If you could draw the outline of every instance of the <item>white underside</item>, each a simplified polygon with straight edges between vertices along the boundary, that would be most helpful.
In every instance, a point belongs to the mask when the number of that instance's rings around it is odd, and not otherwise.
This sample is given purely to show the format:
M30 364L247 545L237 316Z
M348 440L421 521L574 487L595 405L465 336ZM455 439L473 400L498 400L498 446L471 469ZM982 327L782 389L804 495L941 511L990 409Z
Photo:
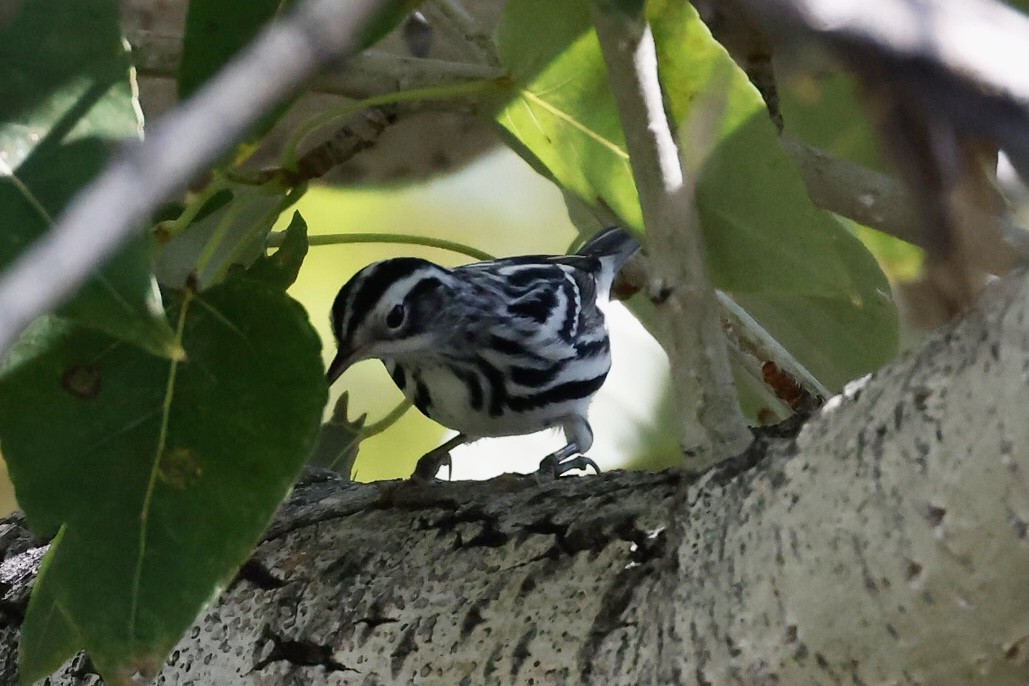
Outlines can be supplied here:
M486 395L483 410L473 411L467 386L446 369L441 367L421 368L420 373L424 384L431 390L432 403L428 414L430 418L444 426L472 437L494 437L526 434L553 427L563 427L566 421L574 417L585 418L591 398L579 399L524 412L514 412L506 407L500 416L490 416L488 390L484 389ZM415 394L414 383L408 383L404 393L412 402Z

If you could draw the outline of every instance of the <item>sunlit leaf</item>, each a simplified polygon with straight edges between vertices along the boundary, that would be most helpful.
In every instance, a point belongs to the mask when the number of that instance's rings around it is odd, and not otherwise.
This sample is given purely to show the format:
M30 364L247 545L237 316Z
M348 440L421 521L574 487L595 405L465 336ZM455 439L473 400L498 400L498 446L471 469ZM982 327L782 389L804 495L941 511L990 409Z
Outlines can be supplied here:
M774 336L788 338L790 351L832 388L855 375L878 366L896 351L897 319L886 280L868 251L830 214L814 208L792 160L783 152L759 94L705 27L689 3L679 0L656 0L646 5L658 48L661 78L669 111L682 126L684 157L698 163L697 203L714 284L740 301ZM535 0L513 0L505 16L501 50L515 77L514 96L498 114L498 121L557 182L589 202L605 202L631 225L642 229L641 215L615 104L609 92L602 54L579 3L576 11ZM531 58L538 26L548 26L551 18L558 22L565 49L555 49L549 37L549 52L558 55L544 67ZM709 130L712 140L689 139L684 135L696 130ZM713 125L696 127L697 117L714 118ZM795 335L820 326L818 338ZM576 19L558 19L565 12Z

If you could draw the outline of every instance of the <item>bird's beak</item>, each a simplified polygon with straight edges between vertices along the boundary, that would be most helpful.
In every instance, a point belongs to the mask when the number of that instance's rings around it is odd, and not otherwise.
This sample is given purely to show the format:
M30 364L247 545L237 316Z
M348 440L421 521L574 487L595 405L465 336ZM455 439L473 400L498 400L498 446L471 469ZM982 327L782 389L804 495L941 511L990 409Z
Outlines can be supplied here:
M329 365L326 375L327 382L330 385L336 381L350 366L363 358L358 350L348 351L340 349Z

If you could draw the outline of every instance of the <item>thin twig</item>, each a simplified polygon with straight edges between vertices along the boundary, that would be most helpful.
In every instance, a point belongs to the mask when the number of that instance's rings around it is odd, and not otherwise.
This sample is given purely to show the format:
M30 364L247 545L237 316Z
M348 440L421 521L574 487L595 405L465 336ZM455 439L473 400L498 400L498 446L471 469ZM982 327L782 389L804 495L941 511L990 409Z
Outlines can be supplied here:
M193 97L162 119L143 143L124 148L103 173L75 197L52 229L31 246L0 277L0 354L7 350L17 335L33 319L56 306L146 221L160 204L184 189L185 185L239 138L261 115L293 91L321 66L358 50L366 28L390 2L386 0L357 0L343 4L332 0L307 0L289 15L271 25L254 42Z
M763 361L772 361L795 377L798 382L813 394L820 395L827 398L835 394L826 386L765 329L755 320L727 294L721 291L716 291L716 296L721 307L724 321L732 328L739 340L741 349Z
M667 324L666 339L662 342L671 362L673 384L680 407L683 446L689 468L700 469L741 452L752 438L736 396L713 288L707 273L704 244L695 208L693 179L688 180L664 110L654 39L642 13L632 16L613 4L606 6L593 5L593 17L625 135L643 215L653 267L651 296Z

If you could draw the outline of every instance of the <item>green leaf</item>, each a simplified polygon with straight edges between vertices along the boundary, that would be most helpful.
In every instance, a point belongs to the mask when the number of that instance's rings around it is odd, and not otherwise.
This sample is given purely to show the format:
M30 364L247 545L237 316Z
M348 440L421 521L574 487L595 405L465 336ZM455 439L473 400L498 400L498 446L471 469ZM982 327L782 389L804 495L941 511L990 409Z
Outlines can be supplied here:
M897 322L886 279L868 252L832 215L814 208L793 162L783 151L758 93L684 0L654 0L646 5L657 47L667 108L678 123L686 158L698 166L697 203L714 284L740 301L744 298L753 317L768 328L784 332L802 332L814 322L827 328L819 332L834 341L829 350L817 347L813 337L791 336L790 351L804 363L818 367L822 381L831 387L881 364L896 350ZM582 12L538 0L512 0L503 19L501 53L516 79L515 95L498 114L497 120L551 177L589 203L605 202L631 226L642 230L642 219L616 107L609 91L603 59L594 32L584 30ZM545 67L538 67L531 56L536 42L543 42L556 57ZM533 38L554 20L564 49L555 49L558 37ZM711 141L689 136L693 130L708 130ZM577 17L576 23L557 17L565 12Z
M560 11L554 11L553 4L543 0L518 0L507 4L503 20L497 29L498 53L511 78L520 86L530 83L539 73L549 68L552 62L563 53L578 39L591 31L591 21L588 3L578 1L562 3Z
M19 500L35 532L50 536L64 526L64 535L36 592L50 594L109 682L136 670L153 671L202 607L221 589L250 552L314 444L326 395L319 341L301 307L277 288L240 277L198 294L185 294L172 308L187 359L181 362L160 359L89 329L73 328L42 354L13 368L0 381L0 406L32 409L0 414L0 437ZM51 664L47 655L31 655L32 664Z
M706 159L698 181L697 202L716 286L728 293L830 389L838 389L848 380L876 368L895 355L898 343L898 322L888 283L874 258L838 218L813 206L796 166L781 145L759 94L700 20L691 4L679 0L656 0L648 5L667 99L672 114L686 132L693 117L710 116L712 99L720 99L724 110L717 127L717 141Z
M63 528L51 542L37 575L19 640L19 679L22 684L32 684L52 673L81 649L83 641L58 605L53 594L53 585L47 581L50 565L63 537Z
M785 131L791 136L840 158L844 158L888 174L896 174L888 159L884 158L880 141L872 121L869 106L859 96L859 86L854 75L838 71L781 78L778 84L779 105L783 118Z
M283 232L281 245L273 255L261 255L253 265L246 272L249 277L258 279L284 291L295 282L308 251L307 225L299 211L295 211L289 225Z
M14 344L0 360L0 378L21 365L31 360L48 349L58 340L68 332L74 325L62 318L52 315L44 315L31 322L16 340Z
M224 65L235 53L252 39L263 25L275 15L280 5L280 0L250 0L244 3L233 0L191 0L188 9L178 83L179 98L186 99Z
M363 414L355 420L348 419L349 394L345 391L339 397L329 421L322 425L316 446L308 461L310 464L332 469L349 478L359 451L364 426L367 415Z
M591 203L602 200L618 215L637 228L642 228L643 222L622 128L607 86L607 75L596 34L568 20L565 11L574 16L581 15L571 9L575 5L562 3L558 12L552 4L534 0L509 2L507 18L500 32L500 53L512 63L504 63L513 76L526 73L533 80L518 83L515 94L497 114L497 121L506 132L519 140L561 185ZM534 47L527 35L552 21L556 22L562 37L570 41L552 62L538 73ZM539 39L545 49L557 49L555 39L543 32ZM531 23L520 31L504 25L513 21ZM524 50L531 53L526 58L521 55Z
M266 238L285 205L289 202L286 191L278 181L273 180L261 185L231 183L227 189L216 194L187 228L164 245L156 266L157 275L162 285L180 289L187 284L203 290L221 281L234 269L249 266L264 253Z
M4 96L0 101L0 215L4 224L0 236L0 267L11 262L33 241L45 233L72 196L99 172L106 160L112 141L140 136L142 124L130 77L130 64L119 33L118 3L114 0L83 0L71 4L60 0L36 0L19 4L12 17L0 26L3 57L0 61L0 83L4 83ZM150 242L141 237L116 254L62 310L62 314L169 358L178 354L150 270Z

